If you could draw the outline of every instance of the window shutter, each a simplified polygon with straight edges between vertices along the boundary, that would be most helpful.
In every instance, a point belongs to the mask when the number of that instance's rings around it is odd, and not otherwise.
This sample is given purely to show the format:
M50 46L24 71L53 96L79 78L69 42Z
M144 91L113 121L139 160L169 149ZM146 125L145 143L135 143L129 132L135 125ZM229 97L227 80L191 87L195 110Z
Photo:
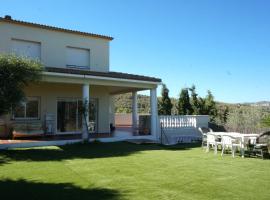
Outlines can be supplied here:
M66 49L67 63L67 67L84 68L90 69L90 50L88 49L84 49L71 47L67 47Z
M41 44L37 42L26 41L22 40L12 39L11 45L12 47L12 53L14 53L19 56L24 56L32 59L36 59L41 60Z

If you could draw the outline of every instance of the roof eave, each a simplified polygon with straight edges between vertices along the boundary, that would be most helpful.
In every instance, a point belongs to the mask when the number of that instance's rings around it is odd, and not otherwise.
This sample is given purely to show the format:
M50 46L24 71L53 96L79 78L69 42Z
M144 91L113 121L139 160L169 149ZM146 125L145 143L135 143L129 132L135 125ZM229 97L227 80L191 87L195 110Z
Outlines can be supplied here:
M52 72L44 71L42 74L46 76L54 76L58 77L73 78L77 78L82 79L80 78L91 79L104 80L113 81L130 82L137 83L141 83L155 85L160 85L162 84L161 80L160 82L154 81L140 80L130 79L118 78L106 77L90 75L76 74L60 73L56 72Z
M63 32L73 34L81 35L91 37L100 38L98 39L103 39L111 41L114 39L113 37L102 35L91 33L84 32L73 30L67 29L51 26L40 24L27 22L16 20L11 19L7 19L0 17L0 21L13 24L25 26L31 27L38 28L55 31Z

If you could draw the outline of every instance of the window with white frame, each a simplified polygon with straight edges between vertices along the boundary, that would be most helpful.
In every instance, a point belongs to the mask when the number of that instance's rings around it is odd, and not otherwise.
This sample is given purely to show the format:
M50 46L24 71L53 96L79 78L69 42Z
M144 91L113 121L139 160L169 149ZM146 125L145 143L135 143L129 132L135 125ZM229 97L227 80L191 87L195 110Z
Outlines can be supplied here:
M41 60L41 43L39 42L28 41L16 39L12 39L11 42L12 53L14 53L19 56L23 56L28 58L37 60Z
M40 97L27 97L26 101L24 101L19 104L12 109L12 118L15 119L39 119L40 113Z
M75 68L88 69L90 68L90 50L88 49L72 47L67 46L66 49L66 66L69 67Z

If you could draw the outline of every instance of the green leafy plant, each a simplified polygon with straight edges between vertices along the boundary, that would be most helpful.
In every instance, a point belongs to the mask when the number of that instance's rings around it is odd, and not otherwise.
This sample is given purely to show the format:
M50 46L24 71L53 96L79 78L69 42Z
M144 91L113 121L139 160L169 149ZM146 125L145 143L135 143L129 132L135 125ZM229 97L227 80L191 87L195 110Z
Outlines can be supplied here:
M79 107L79 111L78 109L79 114L83 116L83 124L86 124L87 138L83 138L83 137L84 132L82 135L82 139L84 139L84 143L85 142L87 143L89 140L89 129L88 125L89 127L88 117L87 113L89 113L89 101L85 100L81 103L83 104ZM85 131L84 129L83 131Z
M0 54L0 116L9 112L11 108L17 104L25 98L24 89L27 86L31 83L37 82L41 79L42 65L39 61L13 55L5 54Z
M261 125L264 127L270 127L270 115L268 115L261 120Z

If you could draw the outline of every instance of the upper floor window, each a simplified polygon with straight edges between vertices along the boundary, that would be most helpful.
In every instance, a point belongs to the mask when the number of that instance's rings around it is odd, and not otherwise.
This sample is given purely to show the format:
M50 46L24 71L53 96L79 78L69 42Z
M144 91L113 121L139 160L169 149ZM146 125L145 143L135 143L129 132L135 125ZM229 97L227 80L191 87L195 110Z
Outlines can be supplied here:
M69 47L66 47L66 53L67 61L66 65L67 67L71 67L85 69L89 69L90 67L90 50L88 49L79 48L71 47L67 46Z
M22 56L27 57L33 59L41 60L41 43L37 42L21 40L17 39L12 39L11 41L12 53L14 53L19 56Z
M40 97L27 97L27 100L22 102L16 106L12 109L12 118L15 119L39 119L40 113Z

